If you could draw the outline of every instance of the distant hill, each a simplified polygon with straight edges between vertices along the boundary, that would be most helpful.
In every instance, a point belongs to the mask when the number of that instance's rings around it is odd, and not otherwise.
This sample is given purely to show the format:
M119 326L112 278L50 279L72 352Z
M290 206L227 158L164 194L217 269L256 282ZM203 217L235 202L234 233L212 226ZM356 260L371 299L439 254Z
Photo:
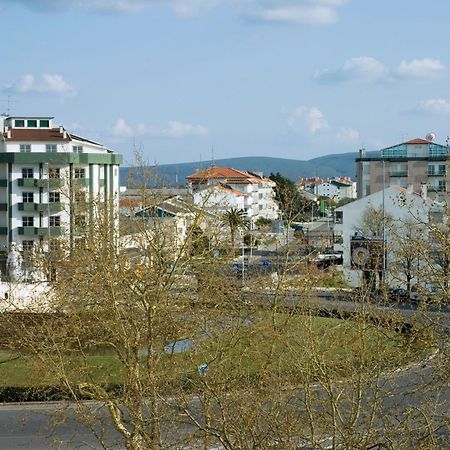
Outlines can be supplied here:
M215 166L224 166L246 171L263 172L264 175L269 176L271 172L275 173L278 172L294 181L301 177L308 177L317 176L323 178L339 176L347 176L355 179L355 159L357 155L356 151L351 153L333 154L319 157L306 161L300 160L266 157L245 157L214 160ZM157 183L166 187L171 187L176 185L178 179L178 185L185 185L186 181L185 177L207 167L211 166L212 161L160 165L152 169L157 173L161 179ZM123 166L120 170L120 184L125 186L129 168Z

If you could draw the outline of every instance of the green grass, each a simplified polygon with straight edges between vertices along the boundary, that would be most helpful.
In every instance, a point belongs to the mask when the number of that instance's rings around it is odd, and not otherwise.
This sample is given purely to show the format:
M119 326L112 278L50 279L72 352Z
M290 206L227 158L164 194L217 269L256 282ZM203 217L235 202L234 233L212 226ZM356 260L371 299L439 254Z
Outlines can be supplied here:
M235 383L241 386L273 382L274 377L281 383L301 383L307 374L318 377L324 368L332 377L343 377L362 372L369 374L377 367L392 368L418 358L425 353L425 349L411 343L408 338L397 333L364 323L296 315L261 313L246 317L252 321L252 325L228 325L226 332L210 325L210 338L199 338L189 352L174 354L159 354L155 362L156 372L160 373L160 379L168 388L188 384L190 379L197 377L197 366L203 362L208 362L208 372L215 381L231 385ZM45 355L44 362L37 360L36 356L19 352L3 351L0 355L0 386L38 386L61 385L61 367L71 383L90 382L106 384L123 382L125 371L118 358L110 354L94 354L83 357L73 354L66 354L61 357L56 354ZM142 373L145 373L144 358L142 358Z

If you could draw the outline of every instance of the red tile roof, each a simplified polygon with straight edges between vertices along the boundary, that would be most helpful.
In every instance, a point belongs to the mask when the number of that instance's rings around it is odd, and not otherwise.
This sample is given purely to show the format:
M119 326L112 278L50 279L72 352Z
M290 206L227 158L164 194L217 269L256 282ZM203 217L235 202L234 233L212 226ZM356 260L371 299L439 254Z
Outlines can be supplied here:
M268 182L272 180L255 173L238 170L233 168L221 167L211 167L191 175L190 175L185 178L190 181L205 181L211 179L226 180L227 183L232 184L252 184L260 182Z
M430 141L420 138L416 138L409 141L404 142L404 144L429 144L430 142Z
M7 141L21 141L25 142L30 141L71 141L70 137L68 133L65 134L65 136L60 132L60 128L44 129L23 129L11 128L7 130L11 133L9 139L6 132L4 136Z
M252 176L245 172L240 171L232 168L222 167L210 167L210 168L200 171L192 175L185 177L189 180L203 180L215 178L219 179L224 178L222 179L235 178L242 179L247 178Z

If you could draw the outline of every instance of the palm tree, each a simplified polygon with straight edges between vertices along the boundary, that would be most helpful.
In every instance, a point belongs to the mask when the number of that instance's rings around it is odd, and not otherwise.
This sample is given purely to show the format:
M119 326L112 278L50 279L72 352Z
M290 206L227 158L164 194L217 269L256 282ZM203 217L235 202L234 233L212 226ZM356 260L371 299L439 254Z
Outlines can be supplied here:
M241 229L248 229L248 219L244 210L235 208L231 208L223 214L223 224L229 227L230 231L232 249L235 250L235 240L237 232Z

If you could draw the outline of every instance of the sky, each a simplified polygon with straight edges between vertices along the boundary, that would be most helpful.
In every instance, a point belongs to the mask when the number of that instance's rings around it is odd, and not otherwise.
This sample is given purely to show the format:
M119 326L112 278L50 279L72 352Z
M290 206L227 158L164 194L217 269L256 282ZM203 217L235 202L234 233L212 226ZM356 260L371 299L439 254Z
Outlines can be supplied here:
M361 147L374 150L433 132L438 143L445 143L450 131L450 25L450 2L446 0L59 0L0 0L0 19L3 40L0 67L0 113L21 116L55 116L56 125L64 125L68 131L100 142L124 155L124 165L132 164L136 150L150 163L162 164L246 156L267 156L305 160L327 154L356 151Z

